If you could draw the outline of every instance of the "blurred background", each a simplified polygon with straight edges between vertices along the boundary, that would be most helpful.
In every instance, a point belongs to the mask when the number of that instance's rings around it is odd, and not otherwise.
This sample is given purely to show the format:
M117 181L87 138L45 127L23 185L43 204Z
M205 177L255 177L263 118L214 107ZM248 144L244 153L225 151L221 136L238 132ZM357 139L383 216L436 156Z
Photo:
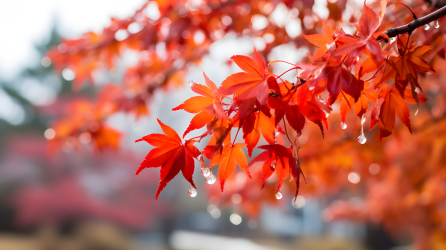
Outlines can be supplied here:
M356 21L362 10L363 1L324 0L308 1L242 1L233 9L214 1L179 1L166 7L162 1L130 0L77 0L0 0L0 162L0 249L14 250L43 249L86 249L90 250L151 249L303 249L308 250L373 249L445 249L446 215L446 141L444 61L444 25L418 32L418 44L438 44L434 51L426 56L438 73L420 76L420 83L429 101L421 105L419 113L414 117L416 107L411 107L413 135L398 121L392 136L379 142L377 129L368 132L370 107L365 125L367 141L363 146L356 141L361 129L360 119L351 113L347 118L348 129L342 129L338 107L329 116L330 129L323 139L317 126L308 122L301 137L301 165L307 179L296 200L292 199L294 186L286 180L282 199L275 199L276 178L269 179L264 190L260 190L258 166L251 170L255 178L249 181L244 172L237 172L228 180L225 192L221 194L217 184L208 185L196 167L194 178L199 195L192 198L188 196L189 183L178 177L168 184L158 200L154 198L159 179L159 169L147 169L138 176L133 174L152 146L135 140L148 134L161 132L156 117L182 134L194 114L170 110L195 94L188 88L188 80L204 85L203 71L218 85L229 75L241 70L228 60L233 54L251 55L255 45L267 62L280 59L294 63L305 60L306 53L314 54L315 49L298 35L321 32L321 18L326 18L332 27L341 27L347 32L355 31L350 23ZM383 25L388 28L410 22L411 15L393 5L388 12L390 18ZM438 8L437 3L412 1L412 6L421 16ZM209 21L196 21L197 13L214 17ZM279 74L290 67L279 65L271 69ZM289 72L283 78L293 81L296 72ZM101 64L91 66L92 57ZM151 92L142 94L140 85ZM201 150L207 143L203 141L197 147ZM181 28L165 28L179 23ZM202 134L195 130L190 137ZM131 41L144 41L143 45Z

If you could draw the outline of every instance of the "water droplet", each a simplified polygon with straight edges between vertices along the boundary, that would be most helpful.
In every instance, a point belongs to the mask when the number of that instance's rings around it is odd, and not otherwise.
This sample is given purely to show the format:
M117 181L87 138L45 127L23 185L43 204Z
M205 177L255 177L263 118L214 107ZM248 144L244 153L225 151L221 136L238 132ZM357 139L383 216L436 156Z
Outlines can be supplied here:
M280 136L281 133L280 132L276 132L275 134L275 138L276 137Z
M271 169L275 169L276 165L276 161L273 161L271 164Z
M390 40L390 42L391 44L396 41L396 38L395 37L391 37Z
M437 19L435 26L436 29L437 27L437 30L440 26L438 21Z
M363 115L363 117L361 119L361 133L359 137L358 138L358 142L361 144L365 144L367 140L367 139L364 134L363 125L364 124L366 120L365 115Z
M328 100L326 100L320 96L317 97L319 101L325 104L326 104L326 101Z
M188 192L189 196L191 197L195 197L197 194L197 190L193 187L191 186Z
M328 112L324 110L322 111L324 112L326 117L330 116L329 115L329 112Z
M284 196L279 192L277 192L276 195L276 199L280 199Z
M358 138L358 142L361 144L365 144L367 140L367 139L364 135L364 133L362 133Z
M429 30L430 28L431 27L427 24L424 25L424 30Z
M193 87L194 83L195 82L191 81L189 83L190 87Z
M216 182L216 178L211 172L210 175L207 177L205 179L208 184L214 184Z
M204 177L206 177L210 176L211 173L209 169L207 168L203 168L202 167L201 172Z
M347 124L342 122L341 124L341 128L344 129L348 128L347 127Z

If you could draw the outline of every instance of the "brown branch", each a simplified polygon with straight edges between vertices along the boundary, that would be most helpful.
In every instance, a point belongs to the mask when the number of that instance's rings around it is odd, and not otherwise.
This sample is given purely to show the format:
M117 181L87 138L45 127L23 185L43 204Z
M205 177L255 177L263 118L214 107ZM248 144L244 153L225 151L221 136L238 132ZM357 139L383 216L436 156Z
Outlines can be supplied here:
M446 6L443 6L443 7L432 13L421 18L419 18L413 21L408 24L401 26L389 29L383 33L388 34L389 38L394 37L400 34L409 33L409 34L419 27L434 21L446 15Z

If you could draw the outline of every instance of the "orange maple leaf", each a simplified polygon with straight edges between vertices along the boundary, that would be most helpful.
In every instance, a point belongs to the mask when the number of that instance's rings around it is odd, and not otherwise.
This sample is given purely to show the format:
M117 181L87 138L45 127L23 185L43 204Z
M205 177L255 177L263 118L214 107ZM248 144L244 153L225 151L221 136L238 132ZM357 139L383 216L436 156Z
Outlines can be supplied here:
M240 55L232 56L231 58L244 72L235 73L226 78L222 83L222 86L218 88L218 93L226 95L235 95L239 101L242 101L255 98L263 106L264 106L268 97L268 93L269 89L267 81L269 74L265 67L265 64L259 53L254 48L255 58L253 59L249 57Z
M422 89L418 83L418 72L423 73L431 72L432 73L436 73L432 66L420 57L433 47L429 46L423 45L416 47L413 40L408 40L409 36L399 36L397 43L398 51L400 56L396 57L391 56L387 62L390 66L384 72L380 82L390 79L395 78L395 85L402 97L410 82L412 91L412 95L415 99L416 103L419 104L417 100L416 88Z
M210 162L210 168L211 168L219 164L218 175L220 181L221 191L225 190L224 189L224 185L227 179L232 175L236 168L236 164L247 173L249 178L252 178L248 166L247 160L244 153L242 149L246 145L243 143L237 143L233 145L228 144L224 146L222 152L216 151L213 155Z
M378 91L373 91L369 90L370 83L366 82L364 86L364 90L361 93L361 95L357 102L350 96L342 93L343 98L340 105L341 116L342 122L344 122L345 124L347 114L349 113L352 108L354 108L355 115L361 118L367 111L369 106L369 101L373 103L375 103L378 97Z
M322 28L323 34L302 35L303 37L311 43L318 47L319 47L315 53L314 58L316 59L320 57L325 54L328 50L327 45L328 45L334 42L333 35L333 30L327 23L325 19L323 19L322 22Z
M157 119L162 129L165 134L151 134L143 137L134 142L144 141L156 147L149 152L136 172L137 176L143 169L148 168L161 167L159 184L155 198L157 199L160 193L170 180L172 180L179 172L181 170L185 179L195 188L196 188L192 178L194 171L194 158L197 158L200 154L197 148L193 145L195 141L193 140L186 140L184 144L183 144L181 139L174 130Z
M203 73L205 80L207 86L197 84L190 80L190 84L192 91L203 96L196 96L189 99L180 105L171 110L176 111L182 109L190 113L199 113L193 117L186 131L183 133L183 139L190 131L201 128L213 121L215 117L220 118L228 118L226 114L221 101L222 97L219 95L214 93L217 89L216 85L208 78L204 72Z
M394 84L389 91L388 85L383 85L380 90L378 94L378 99L372 111L371 118L370 131L379 121L379 127L380 141L384 137L386 137L392 134L392 131L395 125L395 112L403 123L404 123L412 134L412 130L410 122L410 112L407 103L404 101L415 104L416 100L412 96L410 89L406 89L404 93L404 100ZM428 100L428 99L418 94L417 95L418 100L422 103Z
M248 149L248 154L250 158L252 156L252 152L255 147L259 141L261 132L267 142L274 145L274 134L275 126L274 122L273 117L269 117L261 111L251 113L244 121L243 124L243 137Z

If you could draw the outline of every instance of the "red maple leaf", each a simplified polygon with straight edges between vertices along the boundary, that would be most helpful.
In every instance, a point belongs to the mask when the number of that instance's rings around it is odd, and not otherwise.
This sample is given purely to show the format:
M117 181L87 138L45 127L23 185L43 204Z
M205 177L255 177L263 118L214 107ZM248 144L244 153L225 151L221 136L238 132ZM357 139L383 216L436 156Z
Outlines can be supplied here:
M336 48L333 53L333 56L340 56L348 54L345 63L347 67L357 62L360 57L365 53L373 59L376 64L380 64L384 59L381 47L376 40L379 36L389 40L388 36L381 32L377 32L383 18L387 2L386 0L381 0L381 9L378 15L370 8L364 4L364 10L359 20L355 25L359 35L354 35L344 34L339 36L336 40Z
M249 167L258 162L263 162L261 177L261 181L262 189L264 186L267 178L268 178L275 172L278 178L277 192L279 192L283 182L287 177L291 173L296 184L296 190L295 197L297 197L299 188L300 174L301 174L299 164L297 160L293 155L292 148L287 148L284 146L277 144L272 145L264 145L257 148L267 150L256 157L252 159L248 166Z
M179 172L181 170L185 179L195 188L196 187L192 179L192 176L194 172L194 158L197 158L201 154L193 144L195 140L186 140L184 144L183 144L181 139L173 129L165 125L159 120L157 120L165 134L151 134L143 137L134 142L145 141L156 147L149 152L136 172L136 176L145 168L161 167L160 176L160 180L158 188L156 192L156 200L160 193L169 181L173 179Z
M412 130L410 122L410 112L407 104L405 100L410 103L417 103L413 97L410 89L406 89L404 93L404 100L394 84L389 91L388 85L383 85L379 92L377 101L372 111L371 118L370 131L379 121L379 127L380 141L384 137L386 137L392 134L392 131L395 125L395 112L403 123L404 123L412 134ZM422 103L429 100L418 94L417 95L418 100Z

